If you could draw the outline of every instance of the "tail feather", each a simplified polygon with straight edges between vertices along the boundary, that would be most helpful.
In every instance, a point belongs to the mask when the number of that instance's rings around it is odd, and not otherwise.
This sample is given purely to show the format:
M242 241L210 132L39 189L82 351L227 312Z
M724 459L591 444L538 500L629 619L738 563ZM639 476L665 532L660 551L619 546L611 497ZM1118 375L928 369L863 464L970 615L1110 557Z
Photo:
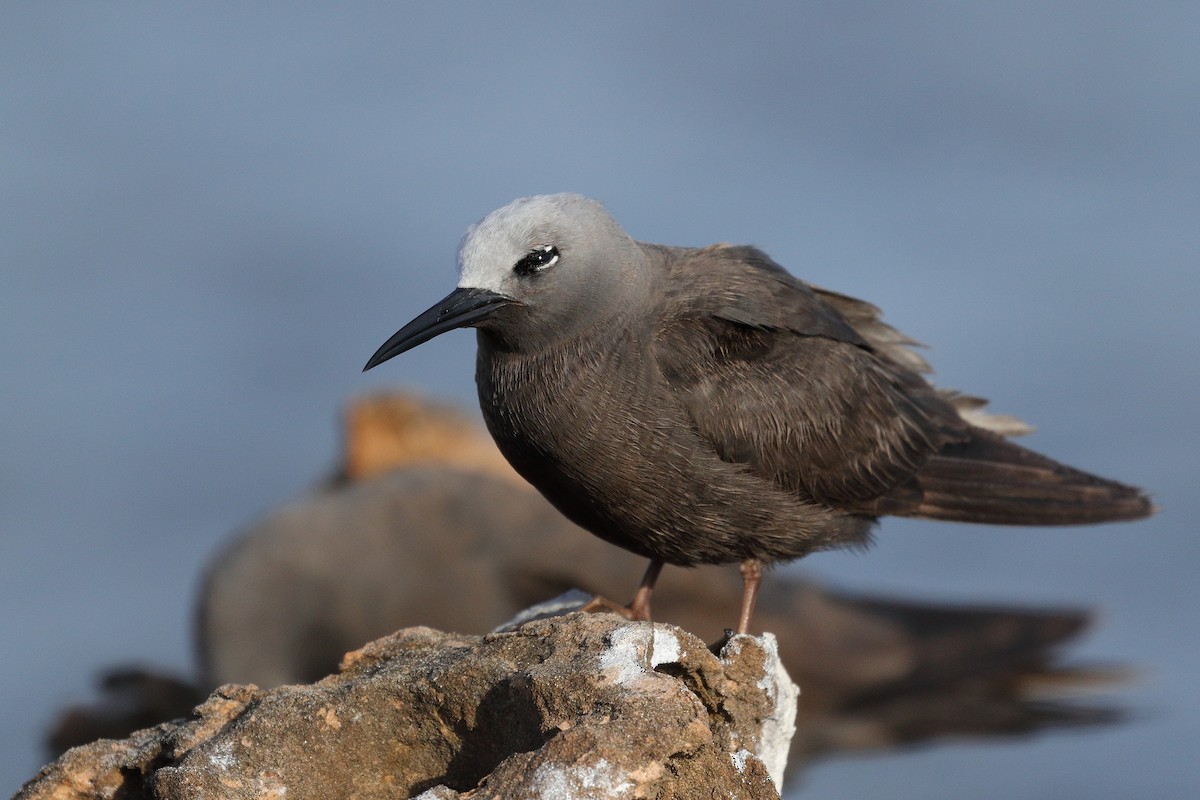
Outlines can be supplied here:
M1031 525L1072 525L1144 518L1155 512L1152 502L1140 489L1099 477L1052 460L987 431L976 429L971 441L950 445L931 458L918 473L869 505L869 513L991 524Z

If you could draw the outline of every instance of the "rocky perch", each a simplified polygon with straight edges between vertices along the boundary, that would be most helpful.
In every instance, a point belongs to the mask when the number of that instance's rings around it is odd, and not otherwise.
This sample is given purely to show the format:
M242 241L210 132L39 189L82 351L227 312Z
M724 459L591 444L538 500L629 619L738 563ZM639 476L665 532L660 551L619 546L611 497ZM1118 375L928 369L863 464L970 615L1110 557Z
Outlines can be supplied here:
M773 636L731 638L715 656L701 640L671 625L628 622L612 615L571 613L480 637L442 633L428 628L407 628L346 655L339 672L315 683L264 691L251 686L224 685L196 709L192 717L140 731L123 740L102 740L70 750L22 787L18 800L85 798L377 798L418 797L428 800L456 798L775 798L794 728L797 692L778 659Z

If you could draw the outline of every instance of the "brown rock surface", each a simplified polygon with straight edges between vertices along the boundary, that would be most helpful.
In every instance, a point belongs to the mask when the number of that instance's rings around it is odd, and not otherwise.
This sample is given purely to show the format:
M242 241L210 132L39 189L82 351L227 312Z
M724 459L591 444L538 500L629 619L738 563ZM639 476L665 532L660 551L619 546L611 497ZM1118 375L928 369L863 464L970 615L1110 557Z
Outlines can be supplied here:
M266 691L240 686L223 686L189 718L141 731L122 741L103 740L71 750L22 788L17 800L85 798L388 798L424 795L428 798L778 797L771 775L781 776L795 714L795 689L778 662L773 638L736 637L715 657L700 640L670 625L628 622L609 615L574 614L529 623L512 632L477 637L410 627L347 655L339 672L316 683Z

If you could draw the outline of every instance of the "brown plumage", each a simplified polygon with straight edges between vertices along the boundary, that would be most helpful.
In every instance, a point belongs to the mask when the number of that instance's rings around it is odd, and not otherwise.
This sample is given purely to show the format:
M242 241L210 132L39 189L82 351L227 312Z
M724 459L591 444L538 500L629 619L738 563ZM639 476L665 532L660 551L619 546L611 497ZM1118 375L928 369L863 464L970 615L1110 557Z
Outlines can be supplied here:
M478 328L477 384L485 420L501 451L515 468L569 518L608 541L652 559L630 614L648 618L648 596L662 562L681 565L742 561L747 585L739 630L746 630L761 564L797 558L815 550L864 543L876 517L886 514L1005 524L1057 525L1133 519L1152 513L1151 503L1139 490L1076 470L1008 442L990 430L976 400L937 390L921 375L927 366L869 304L810 286L795 278L756 248L728 246L688 249L634 242L596 202L571 194L520 199L488 216L469 231L460 249L460 288L391 337L367 364L367 369L445 331L469 325Z

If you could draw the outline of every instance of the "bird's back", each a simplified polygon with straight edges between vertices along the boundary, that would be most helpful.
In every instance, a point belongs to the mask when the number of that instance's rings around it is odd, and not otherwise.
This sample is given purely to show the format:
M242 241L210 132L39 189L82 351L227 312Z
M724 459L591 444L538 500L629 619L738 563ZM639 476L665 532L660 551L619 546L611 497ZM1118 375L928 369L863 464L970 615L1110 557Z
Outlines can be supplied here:
M1152 512L1152 505L1140 490L1069 467L1006 440L1003 434L1030 430L1016 419L983 413L980 399L934 388L923 375L930 367L911 347L917 343L883 322L877 308L862 301L805 284L751 247L712 247L674 259L676 292L658 346L658 360L701 435L726 460L746 464L759 476L811 500L846 512L876 516L886 514L997 524L1058 525L1140 518Z

